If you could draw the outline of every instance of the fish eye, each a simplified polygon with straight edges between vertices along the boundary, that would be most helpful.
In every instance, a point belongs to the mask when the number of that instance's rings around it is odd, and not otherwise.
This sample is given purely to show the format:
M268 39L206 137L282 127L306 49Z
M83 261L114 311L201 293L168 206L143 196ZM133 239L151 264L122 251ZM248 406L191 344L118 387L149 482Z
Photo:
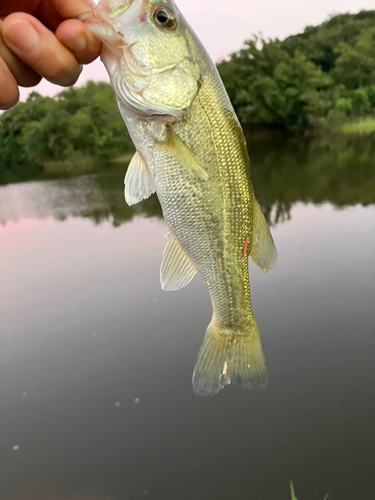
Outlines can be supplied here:
M170 29L175 27L177 23L176 19L171 12L167 8L163 7L160 7L156 9L154 13L153 18L156 24L161 27Z

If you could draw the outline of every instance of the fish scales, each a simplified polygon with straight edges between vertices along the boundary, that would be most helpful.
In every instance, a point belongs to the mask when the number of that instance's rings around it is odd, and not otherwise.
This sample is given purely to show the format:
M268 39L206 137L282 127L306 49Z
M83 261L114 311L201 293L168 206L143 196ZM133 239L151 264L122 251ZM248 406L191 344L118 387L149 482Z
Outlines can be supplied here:
M129 165L125 180L125 196L130 204L139 202L156 190L170 232L161 267L161 283L165 290L177 290L188 284L198 270L201 274L211 296L213 315L198 356L193 376L193 386L196 394L213 395L229 384L238 384L248 388L266 386L266 371L258 328L251 308L248 269L248 255L264 270L269 271L276 259L276 250L266 222L255 198L250 179L250 164L242 130L214 64L172 0L101 0L94 12L94 18L86 18L87 25L103 42L102 59L109 73L121 112L137 150L135 157Z
M199 161L205 165L210 177L210 183L197 182L175 161L169 157L164 151L160 151L161 158L155 157L155 178L159 179L156 190L162 205L165 218L171 231L178 239L201 273L210 291L217 319L225 324L235 324L239 326L252 315L248 290L247 259L242 259L242 248L248 232L251 209L251 200L248 192L246 172L239 146L228 133L235 135L238 131L223 115L221 107L228 104L218 85L214 87L215 81L211 77L203 84L188 116L186 122L176 124L176 131L195 153ZM220 199L224 200L219 211L212 209ZM216 252L221 256L220 262L214 262ZM212 140L205 140L209 129ZM196 130L194 137L190 137L190 130ZM243 189L232 189L234 183ZM238 183L238 179L241 174L243 183ZM181 191L180 185L184 185L185 189Z

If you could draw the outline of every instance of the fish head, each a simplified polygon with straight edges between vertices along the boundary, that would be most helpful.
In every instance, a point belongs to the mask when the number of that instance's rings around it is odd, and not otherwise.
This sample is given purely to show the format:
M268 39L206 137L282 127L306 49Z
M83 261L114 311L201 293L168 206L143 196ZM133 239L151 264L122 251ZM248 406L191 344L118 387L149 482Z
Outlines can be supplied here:
M190 107L198 91L201 73L200 68L200 54L190 28L172 0L101 0L93 12L93 17L85 19L86 24L103 43L102 59L106 67L119 102L143 116L164 115L176 119Z

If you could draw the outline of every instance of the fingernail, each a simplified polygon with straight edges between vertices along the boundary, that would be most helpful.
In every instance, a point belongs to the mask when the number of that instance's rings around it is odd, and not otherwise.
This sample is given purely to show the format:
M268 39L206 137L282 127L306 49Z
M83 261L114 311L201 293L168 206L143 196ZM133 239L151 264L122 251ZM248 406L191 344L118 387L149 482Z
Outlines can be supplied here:
M71 36L63 40L64 45L69 49L74 52L82 52L86 50L87 48L87 42L85 37L82 33L77 35Z
M40 39L38 34L31 24L26 20L16 20L7 27L7 39L18 49L23 52L33 52L38 47L40 43Z

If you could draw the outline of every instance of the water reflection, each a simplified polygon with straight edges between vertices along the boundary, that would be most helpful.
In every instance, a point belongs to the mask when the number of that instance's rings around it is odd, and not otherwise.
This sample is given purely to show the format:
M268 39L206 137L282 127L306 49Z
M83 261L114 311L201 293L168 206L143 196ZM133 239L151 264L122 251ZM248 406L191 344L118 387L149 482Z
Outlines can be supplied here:
M277 500L288 497L288 481L293 478L300 500L361 498L368 500L375 498L373 473L375 466L374 388L375 374L375 250L374 148L371 140L358 139L341 143L297 141L251 144L254 184L259 198L275 225L273 232L280 258L271 277L251 265L252 302L261 333L269 375L268 390L258 395L232 386L213 398L198 398L192 393L191 378L196 356L211 315L210 299L200 276L179 292L167 294L160 289L159 271L167 231L155 197L128 209L123 198L123 168L74 179L24 183L0 187L0 334L0 500L177 500Z
M83 176L70 179L47 180L16 184L0 187L0 223L4 225L9 221L16 222L21 219L30 218L44 219L51 216L58 221L63 221L70 217L90 218L96 226L105 221L110 221L115 228L130 220L136 215L155 216L162 217L162 210L155 195L140 204L130 207L125 203L123 189L123 181L125 166L119 169L93 175Z
M268 221L273 225L290 217L292 207L297 201L317 203L329 202L337 207L359 204L366 205L375 203L375 141L371 138L321 137L312 140L300 138L291 139L287 142L280 137L271 143L251 143L249 148L251 156L253 181L258 199L267 216Z
M347 138L343 137L310 139L301 138L289 139L278 137L270 142L254 142L249 138L249 148L252 161L252 176L257 196L268 221L272 226L291 217L291 207L299 201L317 204L328 202L337 207L359 204L366 205L375 203L375 141L368 138ZM31 182L0 187L0 223L5 224L8 220L16 221L21 218L44 218L50 216L60 221L70 217L90 218L96 225L109 220L115 228L138 215L162 217L162 212L156 196L151 196L148 200L129 208L124 201L123 190L123 181L126 165L119 166L98 174L69 179Z

